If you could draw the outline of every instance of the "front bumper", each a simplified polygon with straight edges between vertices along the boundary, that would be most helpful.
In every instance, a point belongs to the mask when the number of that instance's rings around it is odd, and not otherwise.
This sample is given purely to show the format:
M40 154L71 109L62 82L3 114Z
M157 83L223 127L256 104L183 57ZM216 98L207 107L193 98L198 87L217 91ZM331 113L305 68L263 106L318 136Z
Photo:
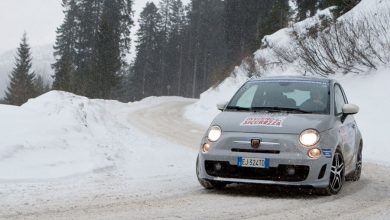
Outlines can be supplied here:
M316 159L312 159L307 156L307 148L298 145L296 136L292 135L271 135L262 135L265 141L279 143L279 145L276 144L259 147L263 151L251 152L251 146L246 142L252 138L253 134L240 134L238 139L236 134L225 134L225 137L221 139L217 144L213 142L209 152L205 153L200 150L198 160L198 177L207 180L220 181L232 183L249 183L279 185L306 186L311 186L317 188L328 187L332 158L327 155L322 154L320 158ZM269 168L256 168L238 167L238 157L243 157L263 159L269 159ZM318 147L322 150L322 146L329 146L329 143L319 143ZM294 173L287 171L293 168ZM204 139L204 143L208 140Z
M245 157L245 155L229 156L223 156L223 158L217 158L211 155L206 155L200 152L199 159L199 178L208 180L229 182L232 183L252 183L261 184L284 185L307 186L312 186L318 188L329 186L329 175L331 166L331 162L324 158L325 159L310 160L312 159L304 160L300 159L296 160L292 159L270 158L269 155L257 155L256 158L269 158L270 162L270 168L255 168L241 167L237 166L237 157ZM292 174L287 171L292 168L294 169L294 173ZM249 155L252 159L255 155ZM217 167L216 164L220 164Z

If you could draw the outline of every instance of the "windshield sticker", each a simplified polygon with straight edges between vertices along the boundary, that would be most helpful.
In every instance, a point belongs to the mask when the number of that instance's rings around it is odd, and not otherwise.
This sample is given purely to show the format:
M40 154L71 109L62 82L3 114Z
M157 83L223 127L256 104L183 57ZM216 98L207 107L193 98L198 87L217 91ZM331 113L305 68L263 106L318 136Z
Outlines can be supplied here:
M241 122L240 126L262 126L277 127L281 127L283 126L283 122L285 118L286 117L279 117L261 116L250 116L246 118L245 118L243 122Z
M270 82L279 83L302 83L315 84L319 84L324 86L328 86L329 84L329 82L327 81L317 81L301 80L260 80L257 82L268 83L272 83Z

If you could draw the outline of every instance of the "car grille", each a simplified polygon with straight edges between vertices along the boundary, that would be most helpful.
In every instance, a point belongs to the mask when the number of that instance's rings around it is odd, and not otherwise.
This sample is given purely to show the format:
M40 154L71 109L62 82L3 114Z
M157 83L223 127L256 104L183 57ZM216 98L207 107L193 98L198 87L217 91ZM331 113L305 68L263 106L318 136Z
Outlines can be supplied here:
M290 165L280 165L277 167L271 167L267 169L261 168L239 167L235 165L230 165L230 163L225 161L207 161L206 159L205 164L206 171L208 175L216 177L229 178L235 178L246 179L261 180L280 181L295 182L304 181L307 177L309 173L309 166L298 165L294 166ZM287 169L292 167L295 169L295 173L291 175L287 173Z

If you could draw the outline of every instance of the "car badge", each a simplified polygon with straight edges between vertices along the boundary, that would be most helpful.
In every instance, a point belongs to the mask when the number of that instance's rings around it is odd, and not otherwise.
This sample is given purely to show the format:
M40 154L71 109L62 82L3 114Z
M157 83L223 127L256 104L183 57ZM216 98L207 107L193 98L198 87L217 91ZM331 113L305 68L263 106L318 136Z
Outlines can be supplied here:
M256 148L255 149L259 148L261 144L261 140L259 139L251 139L251 144L252 148Z

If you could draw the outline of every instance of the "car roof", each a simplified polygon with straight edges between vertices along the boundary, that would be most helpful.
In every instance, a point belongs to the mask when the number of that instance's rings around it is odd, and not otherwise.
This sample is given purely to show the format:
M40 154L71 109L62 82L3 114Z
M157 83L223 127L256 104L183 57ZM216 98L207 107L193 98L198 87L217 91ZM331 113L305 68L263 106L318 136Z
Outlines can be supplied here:
M300 81L311 81L320 82L329 83L333 81L332 79L322 77L304 76L271 76L273 77L266 76L268 77L263 77L253 78L249 80L249 82L264 81L276 80L291 81L299 80Z

